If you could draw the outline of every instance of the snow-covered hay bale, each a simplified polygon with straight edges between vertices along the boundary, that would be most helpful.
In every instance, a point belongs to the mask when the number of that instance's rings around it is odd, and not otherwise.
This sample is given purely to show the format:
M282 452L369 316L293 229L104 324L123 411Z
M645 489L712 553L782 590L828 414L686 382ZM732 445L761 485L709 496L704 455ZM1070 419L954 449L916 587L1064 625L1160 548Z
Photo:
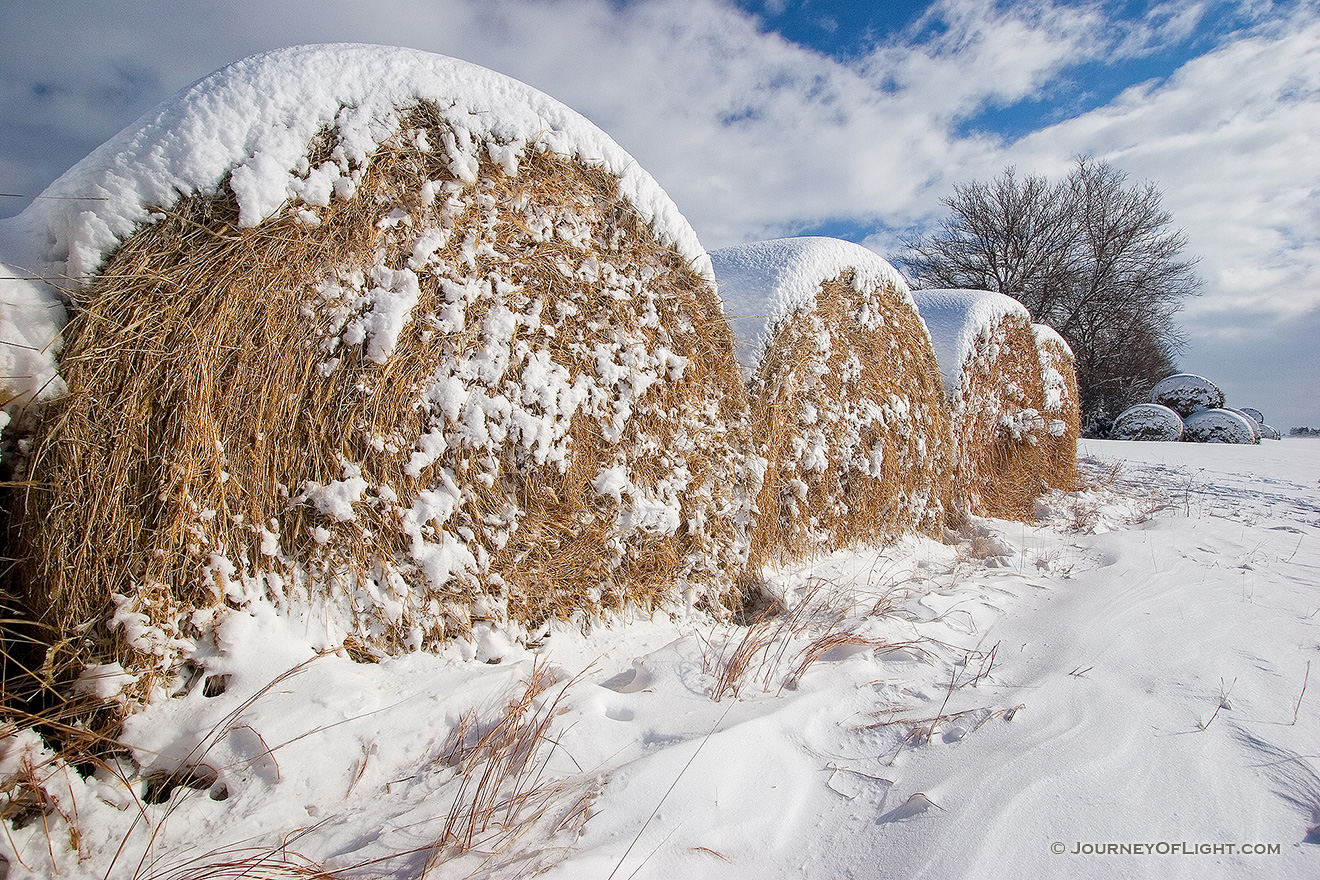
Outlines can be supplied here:
M1219 408L1223 406L1225 398L1221 389L1208 379L1194 374L1175 374L1159 381L1151 390L1150 401L1170 408L1185 418L1198 410Z
M1130 441L1155 441L1176 442L1183 438L1184 426L1183 420L1174 410L1159 404L1147 403L1136 405L1122 412L1115 420L1111 429L1112 439Z
M1183 439L1190 442L1213 443L1250 444L1258 441L1251 427L1249 418L1239 413L1224 409L1215 408L1200 410L1186 417Z
M1248 416L1252 419L1259 425L1265 425L1263 413L1257 409L1249 407L1242 407L1236 411Z
M921 290L912 295L929 330L949 401L956 449L954 501L970 514L1025 520L1033 517L1034 501L1046 489L1051 468L1044 411L1046 398L1035 334L1028 311L1013 298L994 292L970 290Z
M1281 440L1281 433L1275 428L1266 424L1261 424L1260 428L1262 437L1264 439L1276 440Z
M342 45L284 50L239 62L204 79L102 147L52 185L47 196L97 195L103 202L41 201L18 220L52 271L88 278L76 297L60 368L69 391L39 427L20 529L31 598L73 662L115 655L138 679L131 696L146 697L227 608L299 618L326 648L344 643L361 656L436 646L456 636L479 656L494 657L552 617L590 619L607 609L703 599L718 608L746 559L746 397L707 256L670 200L626 153L582 117L526 85L463 62L409 50Z
M1045 421L1045 432L1042 438L1049 456L1049 468L1045 479L1052 488L1068 490L1077 488L1078 478L1077 442L1081 432L1080 415L1080 396L1076 377L1075 358L1070 346L1052 327L1040 324L1032 324L1040 359L1044 397L1044 408L1041 414Z
M1224 407L1229 411L1241 415L1252 432L1252 444L1260 444L1262 437L1262 423L1246 412L1240 409Z
M719 250L712 254L720 292L737 338L739 359L747 376L756 450L767 460L752 540L752 562L783 561L862 543L880 543L914 530L938 535L944 527L952 477L952 440L937 364L926 332L903 279L883 258L858 245L830 238L803 237L760 242Z

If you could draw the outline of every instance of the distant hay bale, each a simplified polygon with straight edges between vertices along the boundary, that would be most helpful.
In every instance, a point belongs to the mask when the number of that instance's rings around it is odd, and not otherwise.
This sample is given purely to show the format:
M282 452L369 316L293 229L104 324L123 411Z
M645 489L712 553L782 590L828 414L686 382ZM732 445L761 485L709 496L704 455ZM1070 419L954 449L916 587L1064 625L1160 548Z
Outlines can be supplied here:
M285 50L222 69L90 157L54 186L110 193L100 225L64 215L27 218L63 247L47 263L93 271L75 304L60 368L69 390L39 424L17 528L30 600L55 633L49 665L67 680L84 663L113 657L139 677L129 697L143 699L170 675L224 609L270 609L301 620L326 648L345 643L364 657L432 647L458 636L485 658L553 618L590 620L608 610L678 601L730 602L746 555L746 397L707 257L666 195L613 142L575 113L526 86L472 65L409 50L334 45ZM133 178L137 163L163 152L178 175L198 173L190 160L219 154L205 180ZM191 194L134 210L133 194L170 188ZM223 140L172 154L182 140L212 131ZM85 230L119 229L118 238L99 238ZM216 114L244 130L216 128Z
M1225 400L1223 392L1210 380L1194 374L1175 374L1159 381L1151 390L1150 401L1170 408L1185 418L1198 410L1222 408Z
M1048 485L1052 466L1045 419L1046 397L1039 353L1029 314L1015 299L998 293L972 290L919 290L912 295L929 330L949 401L956 452L954 500L968 514L1029 521L1034 517L1035 501Z
M1260 428L1262 437L1264 439L1268 439L1277 441L1281 439L1281 433L1275 428L1266 424L1261 424Z
M0 262L0 429L7 429L13 419L21 421L28 406L35 401L51 399L63 393L64 385L57 372L56 359L59 348L59 331L66 319L63 303L53 288L29 276L24 270ZM5 432L12 435L12 429Z
M1183 439L1190 442L1211 443L1249 444L1260 442L1249 423L1249 418L1233 411L1218 408L1200 410L1186 417Z
M1261 442L1263 434L1261 422L1245 411L1240 409L1225 407L1227 411L1235 413L1243 417L1252 434L1252 444L1258 444Z
M1174 410L1159 404L1148 403L1135 405L1124 411L1115 419L1111 431L1112 437L1117 440L1132 441L1151 441L1176 442L1183 438L1184 427L1183 420Z
M1249 407L1244 407L1237 410L1239 412L1250 417L1259 425L1264 425L1264 417L1262 412L1257 409Z
M755 449L767 459L751 548L752 564L787 561L862 543L881 543L908 532L942 533L951 496L952 439L938 370L927 333L900 275L883 259L863 247L836 239L805 237L746 244L712 252L720 292L738 340L739 358L748 376Z
M1045 421L1045 433L1041 440L1048 452L1049 466L1045 479L1050 487L1065 490L1075 489L1078 485L1077 442L1081 432L1080 415L1080 397L1076 376L1075 359L1071 348L1059 334L1046 324L1032 324L1040 357L1045 403L1041 414Z

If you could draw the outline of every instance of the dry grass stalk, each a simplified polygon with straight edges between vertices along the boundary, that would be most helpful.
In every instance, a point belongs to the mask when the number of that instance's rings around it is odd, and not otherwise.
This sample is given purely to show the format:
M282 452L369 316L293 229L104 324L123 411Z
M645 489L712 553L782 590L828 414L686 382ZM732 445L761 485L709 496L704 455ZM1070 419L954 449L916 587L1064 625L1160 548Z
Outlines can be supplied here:
M140 677L128 696L139 699L167 681L215 609L258 601L317 607L371 653L433 646L480 623L537 625L633 604L650 608L685 588L715 604L733 596L733 574L744 562L737 523L746 398L732 355L732 338L711 285L652 232L606 171L528 145L515 176L483 155L476 183L455 181L444 150L423 149L448 135L438 111L423 103L358 173L356 192L314 212L295 204L253 229L239 229L232 194L187 198L125 241L77 301L60 367L70 391L40 422L14 515L26 602L51 631L43 678L65 684L89 661L116 659ZM383 303L406 270L417 277L416 301L392 348L380 355ZM334 154L329 134L310 155L312 167ZM567 388L586 397L556 423ZM612 467L629 480L622 489L596 483ZM332 490L349 493L347 512L326 499ZM565 432L559 437L532 436L550 421Z
M1007 314L985 327L976 340L976 348L962 364L959 386L950 400L957 451L954 497L959 508L973 515L1024 521L1035 519L1035 501L1047 487L1054 471L1043 413L1046 401L1035 334L1026 315Z
M812 309L801 309L777 322L749 387L753 429L758 449L768 462L760 494L751 551L752 566L795 560L864 543L886 543L900 535L918 530L935 536L942 531L951 496L953 444L938 366L920 318L900 291L887 287L857 290L852 271L823 282Z
M1053 332L1043 333L1037 327L1037 339L1045 396L1045 407L1042 414L1046 421L1046 430L1042 439L1047 451L1048 467L1045 475L1047 484L1052 488L1074 492L1082 487L1078 469L1077 444L1081 429L1080 418L1080 397L1076 378L1075 359L1064 341Z

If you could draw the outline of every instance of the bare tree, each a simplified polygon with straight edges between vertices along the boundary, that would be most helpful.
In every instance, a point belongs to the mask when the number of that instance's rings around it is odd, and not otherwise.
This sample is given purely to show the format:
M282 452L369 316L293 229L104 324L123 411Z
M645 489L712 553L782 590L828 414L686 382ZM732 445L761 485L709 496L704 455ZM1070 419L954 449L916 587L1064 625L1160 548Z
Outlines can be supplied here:
M1018 177L1011 167L993 181L956 186L953 196L942 201L952 212L933 235L913 240L900 262L919 287L985 288L1014 296L1026 306L1035 321L1053 326L1070 344L1076 356L1084 422L1103 422L1146 395L1153 383L1176 369L1174 361L1183 341L1172 319L1187 297L1198 293L1201 283L1193 271L1193 262L1182 257L1186 236L1171 227L1172 217L1162 206L1162 194L1153 184L1129 185L1126 175L1107 163L1082 158L1062 183L1035 176Z

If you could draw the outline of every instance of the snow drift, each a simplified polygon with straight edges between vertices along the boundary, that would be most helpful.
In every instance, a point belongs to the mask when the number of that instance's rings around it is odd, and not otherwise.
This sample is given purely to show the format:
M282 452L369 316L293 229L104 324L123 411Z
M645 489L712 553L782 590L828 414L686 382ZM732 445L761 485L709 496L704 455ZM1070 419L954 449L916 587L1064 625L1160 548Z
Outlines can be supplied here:
M908 531L941 532L951 492L952 440L937 367L928 336L902 278L883 258L858 245L830 238L805 237L752 243L712 253L720 293L738 339L739 358L749 377L753 437L766 465L752 545L753 561L784 561L867 542L883 542Z

